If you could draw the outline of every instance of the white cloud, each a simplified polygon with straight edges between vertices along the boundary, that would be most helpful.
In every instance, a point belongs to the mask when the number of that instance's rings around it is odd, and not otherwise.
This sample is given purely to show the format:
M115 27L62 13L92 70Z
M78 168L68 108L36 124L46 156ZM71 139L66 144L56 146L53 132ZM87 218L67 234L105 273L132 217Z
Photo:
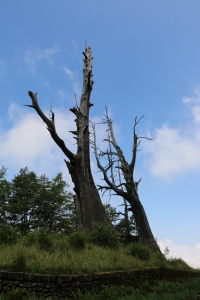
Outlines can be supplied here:
M16 103L12 102L14 103L11 103L8 109L8 113L9 119L13 121L19 118L20 116L21 114L22 116L22 110L18 107Z
M197 133L191 137L188 137L187 134L183 133L178 129L174 128L170 128L168 125L164 125L160 128L155 130L155 134L154 141L150 144L146 145L145 151L151 154L150 158L151 162L149 166L149 169L152 175L161 177L162 178L168 178L177 173L184 172L193 169L200 168L200 158L199 154L200 150L200 140Z
M200 149L200 91L198 88L194 90L195 94L193 98L184 98L183 101L187 107L187 109L192 117L192 120L186 122L180 127L171 127L167 124L163 125L159 128L155 129L152 135L155 141L151 143L143 143L142 146L147 154L149 155L149 160L148 162L149 170L152 175L160 177L164 179L169 179L174 175L180 173L185 172L196 169L200 169L200 155L199 157Z
M28 65L30 72L34 74L36 71L36 67L38 62L44 60L48 61L49 65L53 65L53 57L59 52L59 48L55 46L51 48L44 49L42 50L35 46L31 46L26 52L24 56L24 60L27 65Z
M192 109L192 113L194 117L195 122L200 123L200 106L194 106Z
M32 111L25 112L25 110L20 109L16 104L12 104L9 109L9 113L12 124L10 129L0 135L0 143L1 147L0 154L0 160L9 171L14 170L15 174L21 168L27 166L31 169L40 174L45 174L48 176L53 176L62 170L67 169L64 162L65 155L53 141L45 125L39 117L36 112ZM75 126L73 114L67 111L66 112L55 110L55 118L57 131L60 137L64 140L66 145L72 152L76 152L76 147L74 144L74 140L71 133L67 132L70 130L74 130ZM71 179L67 171L65 173L67 182L71 184Z
M159 240L158 243L162 252L164 252L164 250L167 246L169 250L169 253L168 258L172 257L173 258L180 258L184 260L188 265L194 268L200 268L200 243L196 243L195 245L191 247L182 245L175 245L171 240L166 238L167 239Z

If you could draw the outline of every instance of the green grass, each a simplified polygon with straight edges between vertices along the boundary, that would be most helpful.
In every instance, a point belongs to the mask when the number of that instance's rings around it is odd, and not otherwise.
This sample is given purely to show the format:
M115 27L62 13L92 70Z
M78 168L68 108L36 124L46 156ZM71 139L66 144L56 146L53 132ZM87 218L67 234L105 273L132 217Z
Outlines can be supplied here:
M138 288L140 289L134 289L130 287L121 286L119 287L107 287L99 293L95 292L91 293L88 293L84 295L79 295L74 299L83 300L88 300L86 299L95 300L105 300L103 299L112 300L141 300L145 299L152 300L196 300L197 295L200 294L200 279L192 279L190 280L182 281L173 283L160 281L154 283L154 285L145 283Z
M4 244L0 245L0 270L15 271L21 271L33 273L48 274L77 274L90 273L119 270L142 269L148 267L165 267L186 270L192 269L182 260L180 259L174 259L168 260L162 255L146 251L144 246L140 246L128 245L127 247L119 246L115 248L111 248L104 246L94 245L86 235L83 242L83 236L78 236L76 240L72 237L56 235L51 235L45 234L42 239L41 236L37 237L20 237L15 244L8 245Z

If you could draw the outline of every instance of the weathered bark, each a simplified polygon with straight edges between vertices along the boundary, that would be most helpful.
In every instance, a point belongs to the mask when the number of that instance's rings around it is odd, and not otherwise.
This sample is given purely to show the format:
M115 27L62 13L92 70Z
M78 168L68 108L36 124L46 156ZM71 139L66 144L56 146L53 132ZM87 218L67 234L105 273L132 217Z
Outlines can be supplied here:
M129 240L130 234L130 228L128 212L127 200L124 198L123 197L124 205L124 210L125 226L125 230L126 228L125 233L126 237L124 237L128 240ZM118 173L119 183L122 184L121 175L119 165L119 161L118 164ZM114 182L114 176L113 171L111 175L112 179L112 182ZM113 150L111 148L111 142L109 142L109 151ZM112 162L112 157L111 155L110 162L111 164ZM123 184L121 187L122 191L123 189ZM109 137L109 141L110 139L112 137ZM113 169L113 166L112 167Z
M96 142L95 126L93 123L94 144L93 142L94 151L98 167L103 173L104 179L107 184L106 186L99 186L99 189L103 190L112 190L118 195L122 197L128 201L131 207L131 210L135 219L137 232L138 232L140 242L146 245L156 252L161 252L151 230L149 224L145 211L140 201L137 190L138 189L138 185L141 179L137 182L135 182L133 176L136 159L137 148L139 144L138 139L143 137L138 138L135 132L135 127L139 121L135 120L134 131L134 143L132 153L132 159L130 164L127 162L121 149L117 144L115 139L111 120L108 116L107 111L106 112L104 123L107 123L109 135L107 139L103 140L113 145L114 150L109 149L105 152L100 151L100 153L98 156ZM116 166L116 168L120 169L123 175L124 179L124 184L120 181L117 186L113 179L113 175L111 173L111 181L108 175L108 171L113 168L114 162L119 161L120 166ZM105 168L100 164L99 156L105 156L114 157L116 158L109 159L109 165Z
M125 206L124 211L125 222L126 230L126 235L127 237L130 236L130 230L129 221L128 212L127 203L126 199L122 199L124 200L124 208Z
M93 104L90 103L90 96L93 84L92 76L92 53L91 48L87 47L83 53L84 57L83 80L83 89L80 102L80 106L75 106L69 110L74 113L76 117L75 121L77 129L76 131L71 131L77 141L77 153L73 154L66 146L63 140L58 135L56 131L54 114L51 110L52 116L49 120L44 114L40 108L37 99L37 94L35 94L30 91L28 93L32 100L32 105L25 105L34 108L41 118L46 124L51 136L55 142L60 148L69 160L65 161L74 184L76 212L77 212L77 224L78 230L86 229L93 230L98 224L103 223L110 226L112 225L106 214L92 176L90 164L89 125L89 112L90 108Z

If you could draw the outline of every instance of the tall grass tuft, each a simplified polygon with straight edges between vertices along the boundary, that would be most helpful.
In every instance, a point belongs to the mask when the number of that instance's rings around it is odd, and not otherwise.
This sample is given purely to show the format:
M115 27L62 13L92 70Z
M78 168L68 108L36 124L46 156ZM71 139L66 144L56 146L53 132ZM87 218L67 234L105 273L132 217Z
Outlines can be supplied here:
M70 235L68 239L69 245L69 246L74 249L79 250L81 250L85 248L86 242L86 235L84 233L80 232L76 232L71 234Z
M137 257L138 259L145 260L149 260L151 256L151 252L149 248L146 246L142 245L138 243L132 243L128 245L127 249L129 254L130 254L134 257Z
M99 225L96 229L94 233L91 234L91 241L95 244L99 246L107 247L111 248L115 248L119 247L119 243L118 238L114 230L107 226L103 225Z

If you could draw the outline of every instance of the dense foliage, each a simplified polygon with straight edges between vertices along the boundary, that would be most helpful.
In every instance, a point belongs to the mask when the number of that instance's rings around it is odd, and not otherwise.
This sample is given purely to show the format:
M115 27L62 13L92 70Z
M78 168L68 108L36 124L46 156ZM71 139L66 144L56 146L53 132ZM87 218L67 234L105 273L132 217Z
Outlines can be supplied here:
M18 174L16 174L10 183L6 178L6 169L3 167L0 171L0 224L7 224L18 230L20 234L24 235L28 232L34 230L42 229L46 231L67 232L73 232L75 225L75 211L72 192L71 193L66 190L68 186L64 180L61 173L59 173L51 180L46 176L42 174L39 178L34 172L30 172L27 167L20 170Z
M133 257L137 257L141 260L149 260L151 255L151 251L150 250L147 246L139 244L140 243L130 243L128 246L128 251Z

